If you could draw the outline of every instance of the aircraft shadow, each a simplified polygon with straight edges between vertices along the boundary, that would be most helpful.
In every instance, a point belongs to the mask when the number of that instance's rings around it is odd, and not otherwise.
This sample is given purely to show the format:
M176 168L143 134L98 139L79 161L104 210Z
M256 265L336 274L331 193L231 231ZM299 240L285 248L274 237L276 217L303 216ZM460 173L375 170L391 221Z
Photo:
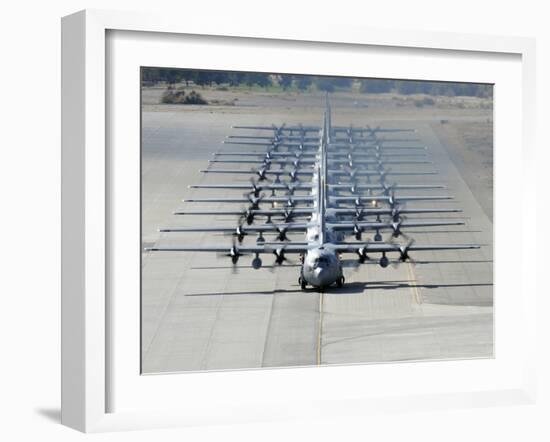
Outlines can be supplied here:
M388 290L393 291L399 289L409 289L414 287L426 289L458 287L472 287L493 286L492 283L437 284L413 284L407 280L395 280L393 281L374 281L366 283L362 282L356 282L346 283L343 288L333 287L322 290L327 293L356 294L371 290ZM282 293L292 293L299 294L304 293L319 292L320 289L309 287L302 291L297 284L294 288L269 290L261 291L245 291L223 292L197 293L188 293L184 296L196 297L209 296L227 296L250 295L270 295ZM465 303L462 305L473 305L470 303Z
M342 293L360 293L371 290L385 290L410 289L416 287L422 289L450 288L455 287L474 287L493 286L493 283L461 283L439 284L415 283L406 280L404 281L381 281L355 282L347 283L341 288L334 287L326 290L327 292Z
M280 289L261 291L247 291L225 292L197 293L189 293L184 296L191 297L216 296L228 296L251 295L272 295L282 293L291 293L300 294L302 291L297 284L295 289ZM305 290L305 292L319 292L315 289L308 289L310 290Z

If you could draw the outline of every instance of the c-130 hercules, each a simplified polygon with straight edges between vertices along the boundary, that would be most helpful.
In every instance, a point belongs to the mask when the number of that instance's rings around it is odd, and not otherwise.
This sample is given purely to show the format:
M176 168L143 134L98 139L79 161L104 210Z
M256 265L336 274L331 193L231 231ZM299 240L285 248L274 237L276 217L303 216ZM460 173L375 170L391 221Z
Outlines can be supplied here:
M239 215L243 218L236 227L165 228L160 232L224 232L232 234L234 238L232 245L155 247L146 248L145 251L199 252L216 252L231 258L234 267L242 255L254 255L251 264L254 269L262 268L261 254L274 254L276 264L281 265L286 261L286 255L295 254L301 256L301 266L298 281L303 290L309 285L322 290L334 284L341 288L345 282L341 258L342 254L356 254L360 265L377 254L380 267L387 267L390 262L388 254L397 254L396 263L410 261L410 252L469 249L477 249L480 245L468 244L434 245L416 245L412 239L403 244L392 242L399 236L407 237L401 230L412 227L460 225L464 222L408 222L403 220L403 214L461 212L456 209L404 209L402 202L414 200L443 200L453 198L446 196L395 196L395 189L432 189L445 187L439 185L387 184L386 177L398 175L430 175L436 172L392 172L383 166L390 164L424 164L430 162L401 158L424 155L413 151L426 148L407 146L382 147L382 141L375 136L379 132L407 132L413 130L372 128L336 127L331 126L331 109L327 95L322 127L290 126L235 126L239 129L273 131L273 137L261 136L237 136L229 137L255 140L225 143L267 146L264 152L234 152L218 153L212 163L224 162L243 164L259 164L258 169L206 169L204 173L243 173L258 176L248 184L222 184L189 186L195 188L250 190L243 198L218 198L185 200L192 202L250 203L250 207L243 211L226 211L204 212L176 211L175 215ZM291 242L285 234L289 232L305 232L304 242ZM242 245L244 237L251 234L258 234L256 245ZM375 232L374 241L363 240L362 234L366 230ZM391 231L391 239L383 243L380 231ZM266 241L263 234L272 232L276 235L274 243ZM240 160L218 160L222 156L248 157ZM356 242L345 242L346 233L354 236ZM253 222L259 217L266 217L264 225ZM367 183L359 183L357 177L367 177ZM309 195L295 195L295 191L308 191ZM274 223L272 218L282 218L284 223ZM270 197L260 194L263 190L272 192ZM293 221L298 217L310 218L302 222ZM303 176L312 177L309 182L300 181ZM260 206L268 202L273 206L267 209ZM277 195L276 191L285 191L286 195ZM374 217L376 221L366 221L366 217ZM269 177L274 177L274 181L265 183ZM371 182L373 177L379 178L376 183ZM317 132L318 136L305 136ZM372 191L382 191L375 196ZM382 222L381 216L389 216ZM289 181L281 180L286 175Z

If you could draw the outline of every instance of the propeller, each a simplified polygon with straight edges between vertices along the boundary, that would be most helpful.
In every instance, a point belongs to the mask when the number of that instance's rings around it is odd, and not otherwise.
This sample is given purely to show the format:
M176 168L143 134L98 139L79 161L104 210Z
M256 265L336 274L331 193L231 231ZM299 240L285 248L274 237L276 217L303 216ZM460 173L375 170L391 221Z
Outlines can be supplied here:
M288 222L292 220L293 218L293 207L290 207L290 209L285 209L283 213L283 217L285 222Z
M254 219L254 211L253 213L252 209L245 209L242 214L239 221L239 224L241 224L243 220L248 224L246 225L250 225L253 223Z
M391 168L387 168L389 169L384 169L380 170L379 168L379 181L381 184L385 184L386 177L389 172L390 174Z
M284 248L278 248L280 249L275 249L273 252L275 256L275 263L280 266L280 265L284 264L282 263L288 259L285 257Z
M235 242L235 238L233 238L232 245L228 252L220 254L222 255L222 256L231 258L232 266L233 264L232 273L236 273L237 269L237 265L239 258L244 255L239 251L239 248Z
M395 191L393 187L390 190L389 194L389 198L388 200L389 204L392 208L396 206L397 204L397 202L395 198Z
M415 240L411 238L405 245L398 245L398 249L399 255L398 259L392 262L392 267L397 268L400 263L408 262L416 266L416 261L411 258L408 252L410 247L414 244ZM396 244L392 239L388 242L391 244Z
M383 188L383 193L388 196L394 193L396 185L396 183L389 185L387 183L383 182L381 184Z
M354 224L353 229L353 233L355 237L356 240L360 241L362 238L363 229L355 223Z
M258 180L261 181L265 181L267 178L266 172L267 174L267 169L266 167L262 167L256 171L256 173L258 176Z
M292 195L294 194L296 190L296 186L290 183L285 183L285 184L287 191L288 195Z
M365 243L365 245L357 250L358 258L358 263L360 264L364 264L366 260L370 260L370 257L367 255L369 243L368 239Z
M410 239L405 246L400 246L399 250L400 254L399 259L402 263L407 261L414 265L416 262L410 257L409 252L408 254L410 247L415 243L414 239Z
M242 225L239 225L236 229L233 235L235 235L240 245L240 242L241 244L245 236L249 235L243 230Z
M245 194L244 196L249 200L250 204L250 205L249 209L254 210L259 209L259 205L264 198L265 198L265 194L260 194L262 195L257 196L250 194Z
M397 215L398 213L397 220L392 221L392 227L393 231L392 236L395 237L401 236L407 240L411 240L410 239L409 235L408 235L401 230L402 224L405 220L406 222L407 217L403 216L399 216L399 210L397 207ZM392 208L392 216L394 215L394 211Z
M245 239L243 238L249 234L243 230L243 223L239 223L239 224L235 229L235 230L229 232L225 232L224 235L228 236L232 236L233 238L237 239L237 241L240 245L243 241Z
M255 180L254 177L251 177L250 180L252 189L250 193L251 194L255 197L259 197L260 196L260 192L264 189L260 186L258 186L258 181Z
M392 233L392 237L396 238L400 236L398 235L402 235L405 236L401 231L401 226L402 222L400 219L399 221L391 223Z
M299 169L295 168L289 172L289 176L292 182L294 182L298 181L298 170Z
M273 251L273 253L275 256L275 264L279 266L280 266L285 262L286 262L292 265L294 264L294 262L287 258L285 254L285 250L283 246L282 248L278 248Z
M289 207L294 207L296 203L296 201L289 195L288 199L287 197L286 205Z
M277 239L280 241L289 241L289 239L287 236L288 227L282 227L276 226L277 234Z

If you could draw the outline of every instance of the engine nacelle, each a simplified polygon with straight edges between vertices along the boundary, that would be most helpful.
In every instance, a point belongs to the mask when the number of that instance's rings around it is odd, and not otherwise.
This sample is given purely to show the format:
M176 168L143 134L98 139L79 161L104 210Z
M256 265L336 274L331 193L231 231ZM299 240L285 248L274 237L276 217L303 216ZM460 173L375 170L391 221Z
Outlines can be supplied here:
M275 261L277 265L282 265L285 260L286 260L285 256L284 249L277 249L273 252L275 256Z
M256 256L252 261L252 265L253 269L257 270L261 268L262 266L262 261L260 257L258 256Z
M383 268L386 268L389 264L389 260L385 255L381 257L379 261L379 265Z

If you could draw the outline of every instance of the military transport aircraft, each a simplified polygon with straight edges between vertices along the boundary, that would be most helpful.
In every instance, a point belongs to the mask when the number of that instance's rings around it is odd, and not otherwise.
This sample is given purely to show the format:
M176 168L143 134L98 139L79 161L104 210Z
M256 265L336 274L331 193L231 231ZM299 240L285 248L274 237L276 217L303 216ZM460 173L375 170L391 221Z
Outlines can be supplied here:
M232 184L203 184L190 187L201 189L249 191L243 197L186 199L187 203L226 203L249 204L245 210L205 211L176 211L175 215L234 215L241 218L236 226L214 226L162 228L160 232L220 232L234 236L232 244L149 247L146 251L199 252L220 253L230 258L235 266L242 255L253 255L251 264L254 269L262 268L261 254L274 254L276 264L282 265L292 253L301 257L300 273L298 281L303 290L309 285L318 288L325 288L334 284L341 288L345 282L341 258L345 254L356 254L360 264L376 255L380 266L387 267L390 263L389 255L397 255L396 263L410 261L410 252L468 249L480 248L474 244L418 245L405 233L408 228L459 225L465 223L453 221L408 221L403 217L408 214L461 212L457 209L433 208L405 208L404 203L411 201L449 200L451 196L397 196L395 192L405 189L427 190L445 187L440 185L388 184L386 179L393 176L426 175L437 173L432 171L391 171L386 165L422 165L431 163L423 159L425 147L405 146L386 146L387 142L419 141L415 139L380 139L377 134L388 132L410 132L410 129L388 129L365 127L333 127L331 123L331 110L327 95L322 126L235 126L239 129L274 132L272 136L231 135L230 140L254 140L250 141L225 141L229 144L264 146L266 151L217 153L211 164L224 163L257 165L250 169L225 169L207 168L204 173L247 174L251 176L250 183ZM292 241L286 234L291 232L301 232L306 234L301 242ZM245 236L256 236L255 244L243 244ZM374 231L373 240L363 238L363 232ZM390 232L389 240L383 241L382 234L385 230ZM273 241L267 241L264 234L274 234ZM247 157L244 159L218 159L222 157ZM402 235L407 242L393 242ZM265 223L254 223L259 218L265 218ZM345 241L349 235L356 241ZM307 192L298 196L295 192Z

